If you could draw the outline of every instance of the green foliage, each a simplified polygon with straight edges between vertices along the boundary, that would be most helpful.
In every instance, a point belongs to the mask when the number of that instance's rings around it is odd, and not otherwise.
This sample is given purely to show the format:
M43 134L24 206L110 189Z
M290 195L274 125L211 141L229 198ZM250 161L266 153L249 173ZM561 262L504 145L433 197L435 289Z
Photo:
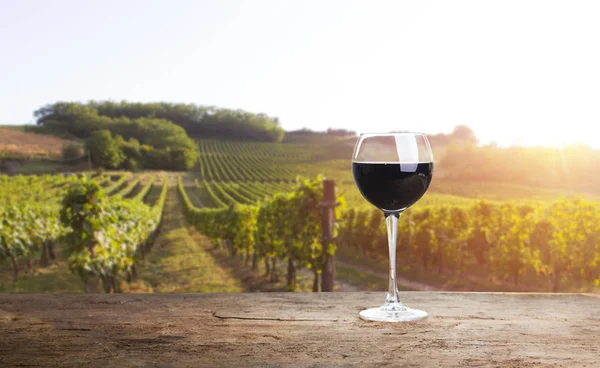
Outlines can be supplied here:
M134 200L142 202L144 201L152 187L153 184L155 180L155 179L154 175L142 188L133 198Z
M219 182L224 181L283 181L294 182L298 174L289 161L308 161L314 153L315 147L309 147L291 144L281 145L251 142L241 142L210 140L203 139L198 141L198 147L200 158L200 174L202 178Z
M78 180L77 176L49 175L22 175L12 176L0 175L0 207L4 205L21 205L28 204L35 205L42 204L47 205L56 204L56 199L62 197L62 193L69 184Z
M130 118L124 115L114 116L105 116L99 113L94 104L86 105L75 103L58 103L53 105L49 105L37 111L38 124L44 128L60 135L68 135L79 138L86 139L86 145L91 154L95 165L110 169L123 168L134 170L140 168L176 170L186 170L192 167L197 159L197 151L194 141L190 139L185 130L181 127L168 120L157 118L153 115Z
M119 144L119 140L113 138L112 133L108 130L99 130L92 133L90 137L86 141L86 148L90 153L92 161L94 165L109 169L117 169L124 162L126 158Z
M154 207L145 206L142 202L122 200L119 196L108 198L100 186L94 181L84 179L72 186L63 198L60 213L61 224L70 230L67 235L70 269L80 276L87 288L90 281L99 278L102 282L105 292L120 291L120 281L125 277L130 278L135 261L144 254L145 249L149 246L160 224L166 195L166 180L157 203Z
M65 160L69 160L71 161L76 160L81 158L83 154L83 150L81 146L76 144L65 144L62 149L62 158Z
M58 217L55 208L21 204L12 206L0 207L0 260L10 259L12 262L15 280L18 276L18 269L17 260L24 257L28 258L40 249L44 244L53 243L64 233L64 228L60 226Z
M600 205L580 199L561 199L548 205L492 204L482 200L468 207L435 206L426 208L408 210L400 218L398 237L398 250L404 254L406 264L418 264L426 270L435 267L437 272L464 275L466 268L477 265L487 276L506 281L518 286L524 276L547 282L549 291L559 291L561 282L567 281L572 285L584 286L600 282ZM386 255L385 234L382 230L383 215L367 210L350 210L344 214L340 229L340 246L353 248L371 257Z
M52 245L63 235L64 229L59 223L56 199L61 197L65 187L78 180L77 176L50 175L36 176L5 176L0 176L0 259L11 259L15 279L19 276L18 261L25 258L29 259L42 249Z
M350 156L345 140L331 141L331 147L312 143L277 144L253 142L235 142L201 139L198 144L199 160L198 182L186 189L199 208L194 207L181 186L180 194L187 199L187 217L201 231L225 246L234 254L250 257L291 261L292 267L309 267L318 274L323 255L336 246L351 248L343 254L358 254L362 257L387 262L387 240L382 213L365 205L352 180L347 160L329 160L331 150L339 150L341 156ZM557 191L507 183L449 180L445 178L434 182L426 197L399 218L398 251L402 268L435 274L452 279L479 279L487 288L509 285L511 290L542 290L579 290L600 281L600 234L597 203L574 199L549 202L557 197ZM338 187L355 207L341 213L338 240L322 249L322 242L312 242L310 224L318 224L314 217L306 227L294 222L315 198L311 197L312 188L299 195L295 177L297 173L311 176L321 171L338 180ZM50 209L74 178L59 176L0 176L0 204L4 211L21 211L17 207L35 208L39 201ZM496 167L509 165L497 153L523 156L525 160L539 159L544 170L550 169L543 157L526 150L454 145L447 148L450 162L458 168L462 158L468 158L463 168L486 167L488 158L495 163L488 173L495 180L504 174L528 181L536 175L519 168L520 162L502 171ZM134 157L141 165L168 165L173 155L172 148L157 149L128 136L125 130L112 138L128 158ZM97 178L106 193L119 202L139 188L129 174L108 177L100 173ZM26 248L11 240L10 252L21 260L39 250L39 240ZM576 165L574 151L564 151L568 169L580 175L585 165ZM132 200L141 202L151 188L151 184L145 184ZM553 149L540 149L544 154L553 155ZM518 203L496 201L517 198ZM478 201L472 198L490 198L494 201ZM558 167L561 178L568 174ZM480 154L490 156L479 160Z
M123 186L125 186L127 182L130 178L131 174L127 173L123 173L125 174L116 175L111 178L109 178L108 183L109 185L104 188L104 190L108 195L112 195L116 192L120 190ZM116 181L112 182L111 179L115 179L116 177Z
M45 106L35 112L37 119L38 125L52 129L53 133L62 132L69 133L79 137L86 137L92 130L102 129L115 122L119 122L119 129L126 126L120 123L129 121L136 122L143 126L149 124L148 120L157 121L168 121L182 128L192 137L225 137L231 139L277 142L281 141L284 135L284 130L280 127L278 119L261 113L256 114L243 111L219 108L212 106L199 106L191 104L151 103L138 103L103 101L99 102L91 101L86 104L71 102L59 102ZM125 137L130 137L124 130L118 132ZM140 127L130 126L126 128L134 130ZM137 134L138 139L142 142L141 135ZM163 122L159 126L167 126Z
M232 203L218 208L194 208L179 177L178 189L186 210L188 221L197 227L199 231L214 239L225 241L228 245L232 254L245 254L246 258L253 254L260 258L278 258L288 261L288 288L292 291L295 287L295 272L296 268L310 267L316 275L322 273L326 253L332 255L336 252L334 243L326 243L324 249L321 237L322 209L318 206L322 202L323 178L319 177L315 180L298 179L295 189L288 193L277 193L252 206L239 204L231 197ZM341 213L338 209L334 221L341 219ZM343 197L337 198L343 205Z
M139 184L140 183L140 179L136 179L127 183L124 187L114 194L115 199L116 198L124 198L130 195L136 188Z

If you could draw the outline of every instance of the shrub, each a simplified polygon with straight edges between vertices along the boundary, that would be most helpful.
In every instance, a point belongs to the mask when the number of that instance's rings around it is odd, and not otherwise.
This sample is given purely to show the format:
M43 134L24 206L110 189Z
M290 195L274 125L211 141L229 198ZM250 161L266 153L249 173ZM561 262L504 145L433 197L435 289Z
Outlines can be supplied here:
M94 164L109 169L117 169L126 158L119 146L118 141L112 137L112 134L107 130L100 130L93 133L86 141L86 146L90 153Z
M62 148L62 158L65 160L71 160L73 161L78 159L82 157L83 155L83 149L81 145L75 144L65 144Z

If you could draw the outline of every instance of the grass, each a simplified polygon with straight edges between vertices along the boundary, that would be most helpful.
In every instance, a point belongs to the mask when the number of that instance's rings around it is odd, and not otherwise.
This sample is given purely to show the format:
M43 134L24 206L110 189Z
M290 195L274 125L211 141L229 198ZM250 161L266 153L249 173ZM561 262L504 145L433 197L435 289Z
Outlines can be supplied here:
M19 280L12 282L12 271L8 263L1 267L0 276L0 293L79 293L83 292L83 285L77 276L71 273L65 261L61 259L55 264L45 268L39 268L33 273L28 273L23 266L21 266Z
M141 291L168 292L239 292L244 290L242 283L234 277L231 271L221 267L206 249L211 246L210 240L188 225L182 211L181 205L174 186L170 186L166 204L164 221L161 232L149 254L139 267L139 281L133 284L129 291L140 291L140 284L144 283L147 287L141 287Z
M148 256L140 265L138 279L127 288L128 292L229 292L252 291L285 291L286 264L279 260L277 267L279 278L274 284L265 276L263 263L259 263L257 270L252 270L250 263L242 261L239 257L231 257L225 249L217 245L207 237L197 232L195 228L188 225L182 211L182 206L173 185L169 190L165 211L165 218L161 232ZM310 291L312 287L312 273L305 271L298 271L297 291Z
M32 125L14 124L0 124L0 128L12 129L13 130L25 132Z
M256 270L252 270L251 266L251 262L245 262L239 257L231 257L225 248L218 246L213 246L208 250L221 267L232 270L233 274L244 283L247 291L277 292L287 290L286 285L287 262L278 259L276 267L277 280L273 283L265 273L264 262L259 262ZM312 292L313 273L306 269L297 269L296 291L303 292Z
M32 271L28 271L25 259L19 262L19 277L15 282L13 279L13 270L10 260L5 260L0 263L0 293L80 293L84 292L83 284L77 275L71 272L67 263L68 255L59 245L55 245L56 260L52 261L50 265L46 267L39 267L39 257L32 258Z

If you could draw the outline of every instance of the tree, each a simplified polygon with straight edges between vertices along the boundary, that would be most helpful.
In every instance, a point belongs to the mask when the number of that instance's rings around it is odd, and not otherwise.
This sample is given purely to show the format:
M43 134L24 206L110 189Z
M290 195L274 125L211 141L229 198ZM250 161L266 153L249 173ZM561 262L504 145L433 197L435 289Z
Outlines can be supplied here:
M62 148L62 158L65 160L73 161L81 158L83 154L83 151L81 146L77 144L65 144Z
M87 137L92 131L100 129L113 129L114 122L118 121L122 122L133 121L141 118L167 121L182 128L189 136L206 138L213 137L222 137L245 140L278 142L282 140L285 133L281 127L279 119L262 113L253 113L240 110L227 109L210 106L199 106L191 104L119 102L107 101L91 101L86 104L70 102L59 102L45 106L36 111L37 124L56 133L73 135L82 138ZM118 132L127 139L129 135ZM142 137L137 137L141 141Z
M93 133L86 141L86 147L90 153L94 164L109 169L117 169L126 158L121 149L118 141L113 138L109 130L100 130Z
M142 154L141 151L141 147L140 143L138 139L132 137L128 141L124 141L122 142L120 147L123 152L127 157L135 160L139 160L140 159Z
M460 141L466 143L476 143L477 139L473 130L467 126L465 125L459 125L457 126L456 126L451 135L454 140Z

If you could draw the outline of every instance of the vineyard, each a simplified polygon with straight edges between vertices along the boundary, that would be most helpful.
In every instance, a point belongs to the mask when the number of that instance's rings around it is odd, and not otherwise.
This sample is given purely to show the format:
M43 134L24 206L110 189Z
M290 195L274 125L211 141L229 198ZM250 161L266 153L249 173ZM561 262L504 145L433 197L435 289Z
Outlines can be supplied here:
M152 176L134 176L124 173L115 175L59 175L0 177L2 184L0 192L0 261L10 262L14 281L19 278L20 264L25 262L30 273L35 264L39 267L48 267L50 263L56 260L58 251L67 253L69 269L80 277L87 291L98 291L100 281L105 292L120 291L121 280L130 280L135 274L135 263L143 257L160 227L167 186L166 180L159 186L154 185L156 178ZM151 191L159 191L158 197L151 203L146 202ZM40 260L33 262L34 257Z
M350 208L371 209L370 205L365 201L357 190L351 175L349 158L352 154L354 139L330 138L330 142L308 142L279 144L204 140L198 141L200 156L198 167L194 173L197 182L192 189L186 182L186 188L191 191L191 198L194 204L203 207L218 207L234 203L249 204L261 199L266 195L291 190L297 176L308 178L314 178L319 175L335 180L340 191L346 199ZM446 180L443 166L436 165L435 176L427 195L416 204L414 208L422 208L440 205L451 205L466 206L474 204L479 200L487 200L494 203L513 201L535 205L557 199L565 195L579 195L576 191L526 186L511 183ZM437 161L443 156L444 148L433 146L434 154ZM586 199L599 200L599 196L586 193Z
M542 205L493 204L482 200L470 206L435 206L405 211L400 220L398 238L398 250L401 265L421 275L423 279L432 279L427 273L440 277L462 279L462 283L449 286L460 289L482 288L476 284L485 280L490 285L498 285L501 290L541 290L545 291L588 290L595 288L600 279L600 207L597 203L578 199L564 199ZM344 214L340 230L340 251L356 262L384 265L386 261L384 256L387 249L387 235L381 224L381 212L368 210L349 211ZM469 280L477 282L469 285Z
M424 198L401 217L398 244L400 262L407 274L434 274L441 278L424 277L437 284L444 278L477 281L449 287L467 288L493 285L503 290L518 290L525 289L559 291L563 285L566 289L594 288L600 279L600 213L596 197L587 195L588 199L560 197L566 192L502 183L473 183L444 180L442 167L442 178L438 179ZM350 156L351 147L341 140L329 146L294 143L283 145L213 141L199 141L200 164L195 186L186 190L199 198L197 205L207 208L221 208L255 203L280 191L289 190L294 174L309 176L321 173L337 180L348 205L339 223L338 250L342 258L358 263L366 263L382 271L387 267L387 237L381 213L367 205L353 185L347 160L338 159L340 152ZM209 224L203 231L217 230L216 238L228 238ZM242 227L240 223L229 223L235 229ZM207 225L208 221L195 219L196 223ZM256 239L242 245L252 247ZM227 220L219 220L219 224L227 224Z
M0 261L6 268L11 267L13 282L31 279L56 269L62 255L66 267L62 267L61 272L68 272L77 277L82 290L89 292L119 292L132 289L127 285L138 278L138 265L144 261L159 233L169 190L169 176L126 173L2 177L3 182L0 230ZM193 190L208 189L206 193L212 193L212 203L218 203L221 197L221 208L196 208L190 201L182 184L182 176L189 180L188 176L175 175L178 179L171 182L171 192L176 189L181 202L189 220L203 233L224 244L232 256L239 254L247 265L252 257L252 270L258 271L258 259L267 270L267 278L275 285L285 271L284 263L276 260L285 260L295 275L286 282L286 290L296 290L295 269L308 266L313 270L315 280L319 279L328 248L320 252L320 216L314 210L320 201L321 181L306 181L301 188L290 182L257 182L242 186L234 183L216 182L204 186L196 181ZM278 221L279 232L261 231L262 243L255 242L253 231L260 228L255 215L260 215L264 223ZM276 192L271 207L257 208L258 200ZM292 216L303 205L305 216ZM145 275L156 266L146 264ZM281 214L287 214L288 221L282 222ZM253 205L241 205L240 200ZM287 228L294 220L295 227ZM200 284L201 291L207 289Z
M277 193L254 205L245 205L234 202L228 207L214 208L196 208L190 200L180 179L178 183L178 189L184 205L188 221L200 231L214 239L225 241L233 257L239 253L247 263L251 259L253 269L257 269L259 260L264 262L267 272L273 280L277 277L276 263L278 259L287 261L287 288L291 291L296 290L296 268L309 267L314 273L313 291L334 291L319 286L321 274L325 277L323 272L336 249L328 243L322 244L321 217L320 204L323 200L322 192L323 180L319 178L313 181L305 180L299 181L293 191L287 194ZM337 209L335 218L340 219L341 213ZM322 285L328 284L329 280L323 280Z
M207 140L200 140L199 145L200 156L199 161L198 177L195 182L196 195L199 200L198 204L202 207L222 207L237 204L253 204L274 193L291 191L298 175L309 177L317 176L318 172L299 171L295 169L293 163L305 166L309 163L312 157L310 151L299 145L283 145L259 143L243 143Z
M61 290L118 292L131 289L135 283L148 284L140 290L166 290L160 283L168 278L173 286L184 268L171 263L173 271L167 275L157 267L166 256L192 242L197 259L211 263L212 273L223 279L213 286L204 286L203 278L209 277L201 263L192 267L197 276L187 284L199 286L196 290L240 290L235 281L234 269L246 268L252 277L276 282L285 274L285 290L306 289L297 285L296 278L311 279L309 289L321 291L326 264L334 253L339 260L337 282L348 282L356 287L384 288L387 268L387 239L382 215L363 200L353 183L348 162L355 141L336 137L329 144L304 142L268 143L203 140L198 141L199 159L193 171L182 173L89 172L76 175L0 176L0 263L2 290L32 291L31 280L51 280L43 275L53 274L56 278L46 283L43 290L51 292L60 279ZM423 199L401 216L398 237L399 275L443 289L565 291L594 290L600 279L600 209L596 195L560 197L580 193L495 182L464 182L447 179L442 166L436 169L432 186ZM338 201L346 204L336 208L335 239L324 243L320 234L322 190L322 177L336 180ZM165 233L160 230L165 215L171 220ZM158 236L162 248L157 254L152 250ZM13 289L10 280L23 280L14 285L29 285ZM176 220L178 212L185 217L185 224ZM222 261L221 250L233 261ZM174 233L183 240L173 240Z

